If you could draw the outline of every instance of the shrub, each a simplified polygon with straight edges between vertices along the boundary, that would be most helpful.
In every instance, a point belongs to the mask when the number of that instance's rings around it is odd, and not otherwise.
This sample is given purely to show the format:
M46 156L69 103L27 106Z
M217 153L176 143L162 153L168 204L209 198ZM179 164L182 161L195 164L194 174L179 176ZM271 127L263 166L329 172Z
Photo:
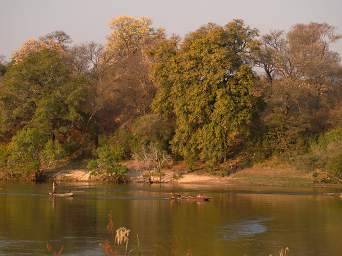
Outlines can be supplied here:
M337 178L342 178L342 128L336 128L320 136L317 141L313 142L310 149L311 149L310 153L315 157L315 164L316 168L322 169L327 171L333 176Z
M0 145L0 171L6 169L8 154L7 150L5 145Z
M63 146L64 150L66 155L70 156L77 155L77 152L80 151L81 147L81 144L76 141L70 139L64 143ZM74 156L74 158L77 158L77 156Z
M128 170L127 168L119 164L118 163L116 158L111 149L108 145L104 145L104 146L98 148L97 151L97 158L94 160L90 160L88 163L88 169L90 169L92 175L99 175L99 176L103 175L105 180L112 181L119 183L127 182L127 179L126 174Z
M40 172L41 161L40 154L42 150L48 139L47 135L37 129L33 128L21 129L15 136L14 136L9 144L8 149L8 167L12 170L24 171L31 172Z
M136 141L136 145L135 151L139 150L143 147L147 146L151 144L163 151L169 151L170 143L174 133L174 126L172 121L163 119L159 116L155 114L149 114L144 116L137 118L134 123L132 128L132 132Z
M161 150L157 147L152 144L147 145L149 146L145 146L141 148L141 151L134 154L134 158L143 162L144 166L143 169L148 172L147 173L147 177L150 183L151 181L152 183L152 176L157 175L159 176L159 181L160 183L163 175L162 169L171 161L171 158L165 151Z
M117 161L130 158L130 157L132 153L132 148L134 148L134 139L132 135L129 131L124 128L119 128L109 140L110 147L114 158Z
M44 163L46 166L47 167L54 167L58 161L63 159L66 155L66 153L62 145L62 144L57 141L54 142L50 139L44 146L44 147L41 153L41 158Z
M326 167L329 172L335 176L340 179L342 179L342 153L340 153L328 159L327 164L326 162Z

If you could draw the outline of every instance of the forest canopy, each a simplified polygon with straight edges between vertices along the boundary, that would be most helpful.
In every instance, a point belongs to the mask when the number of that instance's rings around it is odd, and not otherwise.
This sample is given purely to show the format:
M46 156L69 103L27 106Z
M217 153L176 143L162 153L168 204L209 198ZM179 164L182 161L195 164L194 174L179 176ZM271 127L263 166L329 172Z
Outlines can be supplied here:
M276 157L311 170L324 170L337 179L342 179L342 70L340 54L331 49L332 44L341 38L328 23L295 24L289 31L275 31L262 35L258 30L247 25L241 20L233 20L222 26L210 22L183 37L168 36L163 28L156 28L150 18L121 16L113 19L110 24L111 31L104 46L93 42L73 45L71 37L62 31L55 31L36 39L29 39L14 53L9 61L0 60L0 170L22 173L36 176L50 167L84 159L90 160L89 168L120 174L124 171L119 161L136 158L143 152L156 152L178 161L185 161L190 168L197 162L202 162L214 170L228 162L237 159L251 164Z

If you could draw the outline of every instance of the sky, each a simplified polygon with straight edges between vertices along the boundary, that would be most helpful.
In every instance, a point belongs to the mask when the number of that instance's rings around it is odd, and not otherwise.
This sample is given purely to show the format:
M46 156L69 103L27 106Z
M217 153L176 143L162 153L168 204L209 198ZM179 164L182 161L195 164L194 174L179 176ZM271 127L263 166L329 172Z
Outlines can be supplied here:
M196 29L202 25L211 22L223 25L235 18L243 19L249 26L258 28L263 34L275 29L288 30L296 23L325 22L333 25L338 33L342 34L342 0L217 0L0 0L0 55L4 55L8 58L14 50L20 47L23 42L29 38L35 38L56 30L62 30L71 36L74 42L78 43L94 41L100 43L104 43L109 32L109 23L112 18L122 15L126 15L138 17L145 16L151 17L156 27L164 27L169 34L177 34L182 36L187 33ZM342 40L332 47L342 55Z

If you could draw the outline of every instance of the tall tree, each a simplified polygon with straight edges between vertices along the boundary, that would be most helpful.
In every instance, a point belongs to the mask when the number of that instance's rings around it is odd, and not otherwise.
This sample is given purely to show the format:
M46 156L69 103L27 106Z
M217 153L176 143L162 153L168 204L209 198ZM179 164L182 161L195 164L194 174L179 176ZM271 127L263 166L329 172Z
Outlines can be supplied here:
M330 49L331 44L341 37L335 33L334 28L328 24L312 23L308 24L296 24L289 32L275 31L262 37L260 48L255 52L258 65L264 69L268 81L271 85L266 94L267 110L264 117L267 132L265 139L271 151L280 152L299 152L296 150L306 150L309 140L326 129L328 124L327 117L330 108L338 103L341 98L341 68L339 55Z
M311 23L309 24L297 24L287 33L280 31L274 31L262 37L261 42L261 47L255 52L257 56L257 63L264 69L269 81L271 81L275 78L285 78L305 80L315 84L322 84L328 81L330 77L338 72L340 59L338 54L330 49L331 44L342 38L335 33L335 29L330 25L323 23Z
M202 159L213 164L221 162L238 152L238 147L251 135L253 125L256 120L259 103L258 97L254 95L254 86L256 79L251 69L247 64L252 49L256 44L255 38L257 31L248 27L240 20L236 20L223 27L213 24L209 24L186 36L185 40L177 49L174 42L165 43L156 50L166 49L166 53L161 53L155 57L158 62L153 65L154 69L152 73L154 80L158 82L158 92L154 104L155 110L160 113L174 116L176 120L176 131L172 143L173 150L188 160Z
M99 127L103 132L108 133L112 131L119 126L132 121L135 117L143 115L149 112L151 103L155 93L155 87L148 74L150 62L148 53L150 48L159 40L165 36L163 30L153 28L151 20L147 18L137 18L123 16L112 19L111 26L112 32L108 37L106 47L100 52L100 61L95 65L97 76L92 85L92 89L95 96L93 103L92 119L95 119Z
M18 50L14 51L13 55L12 56L12 61L16 63L17 63L23 60L27 55L32 53L34 52L38 52L44 49L46 49L58 51L61 53L66 53L66 51L69 47L72 41L69 35L62 31L56 31L48 34L37 39L32 38L23 43L23 44Z
M58 51L47 49L39 50L41 51L28 53L20 62L15 62L10 65L4 77L4 85L0 90L0 100L1 110L0 114L1 124L1 132L8 140L20 130L23 128L33 127L38 128L50 134L51 138L54 139L58 136L63 140L71 137L73 130L81 131L87 118L86 105L87 93L88 89L86 81L80 76L76 77L72 74L70 66L68 66L65 56Z

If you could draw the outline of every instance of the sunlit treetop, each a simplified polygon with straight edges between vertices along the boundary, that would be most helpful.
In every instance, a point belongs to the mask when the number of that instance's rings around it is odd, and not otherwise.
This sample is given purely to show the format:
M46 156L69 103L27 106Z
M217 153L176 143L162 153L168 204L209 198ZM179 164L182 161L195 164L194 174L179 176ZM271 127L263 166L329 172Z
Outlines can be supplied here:
M12 54L12 60L15 64L20 62L30 53L35 53L40 51L44 49L55 50L62 52L66 51L66 50L71 42L71 38L65 32L61 31L56 31L48 34L39 38L40 39L31 38L24 42L22 46Z
M136 53L140 50L145 46L151 44L154 39L164 37L165 31L161 28L153 28L151 19L147 17L142 17L136 18L129 16L120 16L113 19L110 23L111 33L107 39L107 49L114 52L120 56L125 56Z

